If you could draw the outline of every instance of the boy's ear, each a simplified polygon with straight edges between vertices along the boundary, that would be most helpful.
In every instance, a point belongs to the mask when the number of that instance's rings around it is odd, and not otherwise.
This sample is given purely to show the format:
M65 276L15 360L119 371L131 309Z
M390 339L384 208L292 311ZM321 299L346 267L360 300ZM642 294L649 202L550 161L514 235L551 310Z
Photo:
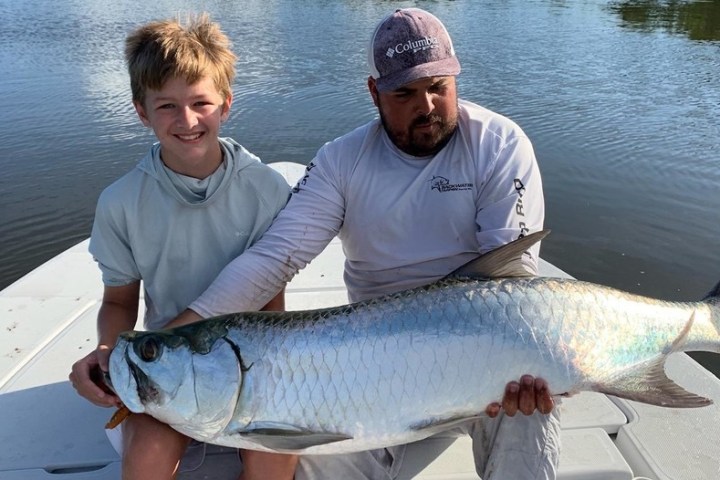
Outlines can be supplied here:
M149 127L150 127L150 121L147 116L145 110L145 109L141 102L133 101L133 104L137 114L144 126Z
M222 108L221 120L222 122L226 121L229 117L231 107L233 99L233 96L231 92L225 99L223 103Z

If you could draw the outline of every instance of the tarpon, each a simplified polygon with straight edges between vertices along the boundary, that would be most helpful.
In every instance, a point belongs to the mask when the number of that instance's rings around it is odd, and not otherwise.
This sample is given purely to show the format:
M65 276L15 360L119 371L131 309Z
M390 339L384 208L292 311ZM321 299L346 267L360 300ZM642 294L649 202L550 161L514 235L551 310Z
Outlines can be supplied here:
M545 234L538 231L479 258L453 276L427 286L340 307L304 311L236 313L160 332L130 332L122 334L111 356L110 375L114 389L130 411L147 413L194 439L215 444L268 451L306 453L335 453L357 451L419 440L482 414L486 406L502 397L506 383L528 373L547 380L553 395L591 390L646 403L671 407L700 407L713 402L683 389L664 374L665 357L676 351L720 351L720 284L701 302L671 302L652 299L578 280L530 277L518 268L520 255Z

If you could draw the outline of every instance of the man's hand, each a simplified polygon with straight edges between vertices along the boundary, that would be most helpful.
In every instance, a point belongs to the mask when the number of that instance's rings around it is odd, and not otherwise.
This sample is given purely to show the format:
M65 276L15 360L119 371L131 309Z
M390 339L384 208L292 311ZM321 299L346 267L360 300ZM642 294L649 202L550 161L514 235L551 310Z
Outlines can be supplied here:
M119 407L123 404L120 399L107 389L102 380L102 371L107 371L109 358L111 350L109 346L101 345L98 348L73 364L69 379L72 385L81 396L96 405L103 407Z
M503 398L502 404L496 402L488 405L485 412L489 417L494 418L500 413L501 409L505 411L506 415L512 417L519 411L526 415L531 415L536 410L543 414L549 414L554 408L554 402L550 394L547 382L540 378L535 378L530 375L523 375L519 382L512 381L507 384Z

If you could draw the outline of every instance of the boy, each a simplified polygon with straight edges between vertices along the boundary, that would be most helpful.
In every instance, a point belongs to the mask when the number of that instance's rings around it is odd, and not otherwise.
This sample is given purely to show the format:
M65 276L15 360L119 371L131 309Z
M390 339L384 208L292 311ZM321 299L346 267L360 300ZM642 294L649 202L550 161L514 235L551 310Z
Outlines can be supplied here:
M144 325L147 330L162 328L209 285L223 267L258 239L286 203L290 190L284 179L233 140L218 137L220 126L229 116L236 58L223 31L204 14L183 25L174 20L148 23L129 35L125 45L134 106L142 124L152 129L159 141L133 170L104 190L99 199L89 247L101 270L104 286L103 300L98 315L98 348L74 364L69 378L80 395L99 406L118 406L121 400L102 391L89 376L108 369L108 357L120 332L135 328L142 280L146 307ZM190 439L145 414L133 414L122 425L122 467L124 479L173 479ZM296 457L243 451L243 480L293 477ZM283 310L284 299L282 290L263 309Z

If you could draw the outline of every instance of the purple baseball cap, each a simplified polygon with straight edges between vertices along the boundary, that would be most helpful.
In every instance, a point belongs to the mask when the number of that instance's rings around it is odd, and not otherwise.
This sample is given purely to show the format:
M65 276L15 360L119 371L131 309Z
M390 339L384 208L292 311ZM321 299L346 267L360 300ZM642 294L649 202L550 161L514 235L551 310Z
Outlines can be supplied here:
M428 12L417 8L408 8L397 10L383 19L378 25L373 33L368 51L368 61L371 75L375 80L379 91L390 91L421 78L437 76L454 76L460 73L461 68L456 56L450 36L441 21Z

